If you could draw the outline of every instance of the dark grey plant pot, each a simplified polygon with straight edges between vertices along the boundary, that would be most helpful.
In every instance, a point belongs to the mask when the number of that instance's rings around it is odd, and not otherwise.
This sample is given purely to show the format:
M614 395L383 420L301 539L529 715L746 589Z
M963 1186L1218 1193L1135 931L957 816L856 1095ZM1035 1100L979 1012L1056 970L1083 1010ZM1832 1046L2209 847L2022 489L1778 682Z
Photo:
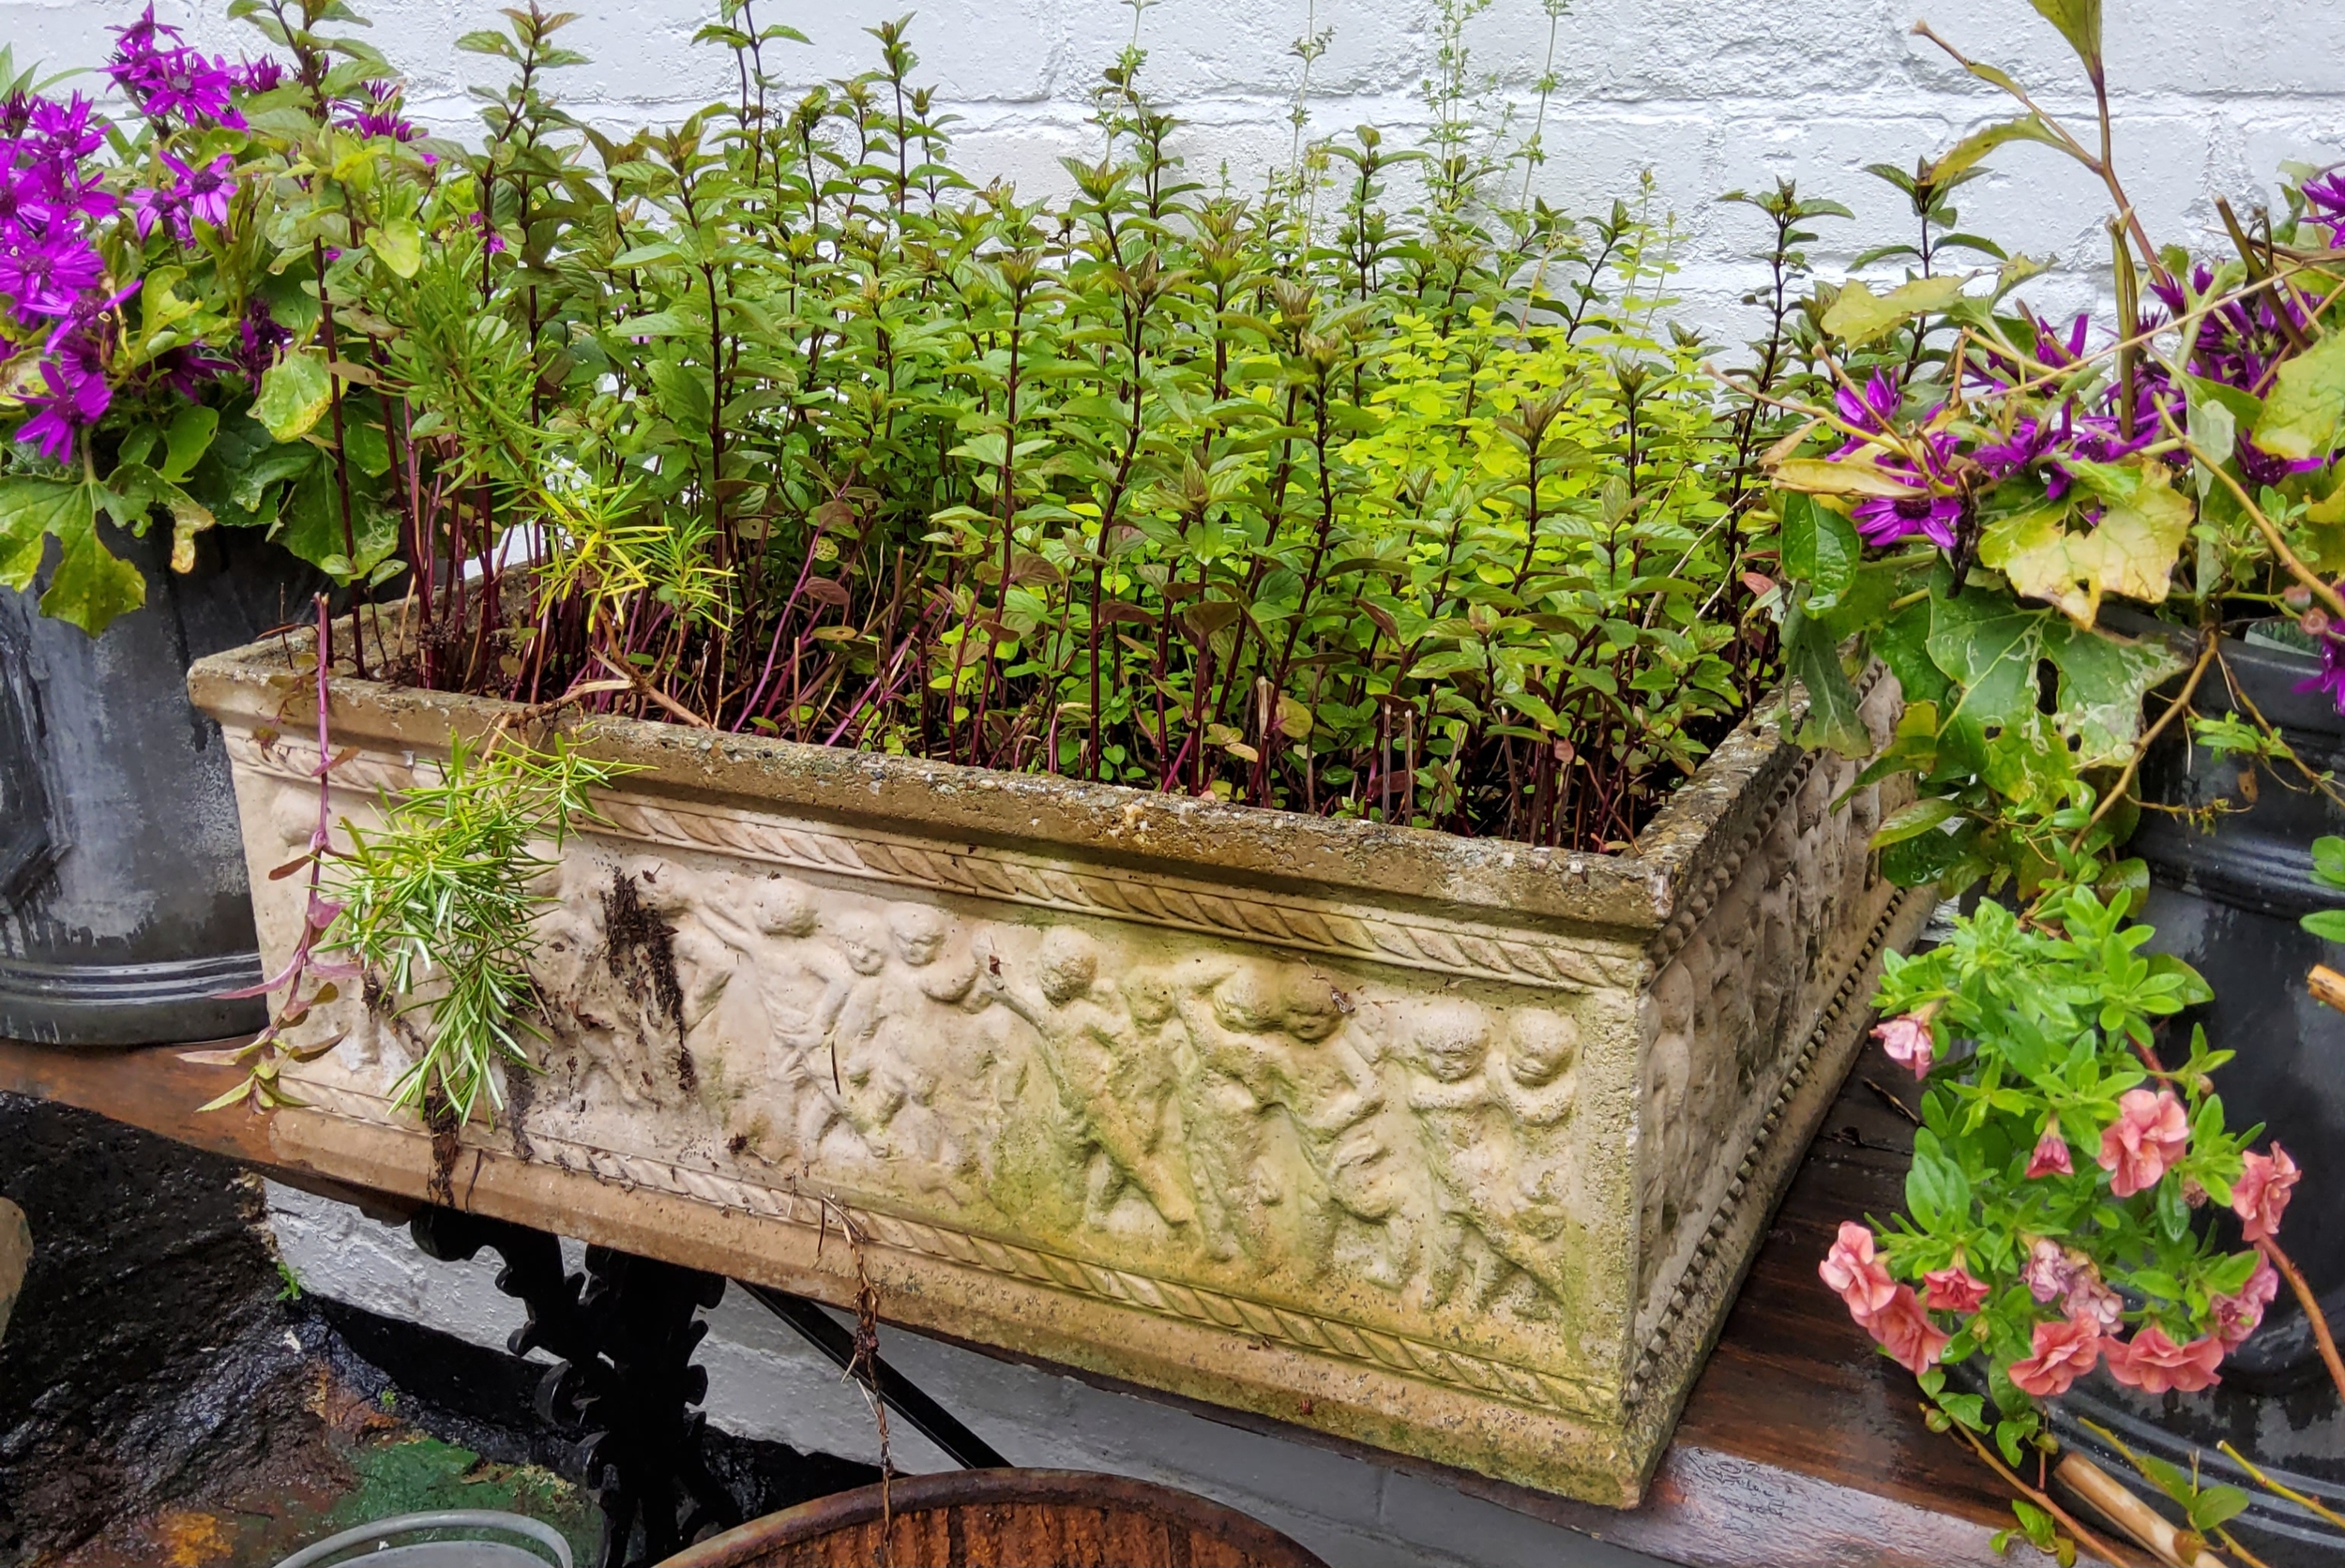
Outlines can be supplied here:
M216 993L256 983L260 971L234 798L216 724L189 704L184 675L191 659L250 641L282 622L306 618L314 572L252 534L219 530L198 536L196 569L184 575L168 570L169 533L159 525L142 540L108 530L107 542L146 578L147 602L95 638L38 612L56 548L31 592L0 591L0 1037L74 1046L115 1046L220 1038L259 1030L266 1020L262 1001L220 1001Z
M2217 759L2174 727L2143 761L2142 798L2155 805L2198 808L2227 803L2211 833L2171 812L2145 811L2130 848L2148 861L2154 881L2143 918L2158 931L2152 946L2187 959L2210 981L2216 998L2169 1025L2165 1056L2181 1059L2193 1023L2205 1026L2211 1045L2238 1054L2216 1077L2231 1125L2262 1124L2304 1168L2280 1239L2313 1286L2332 1324L2345 1320L2345 1016L2311 1000L2305 976L2315 963L2345 968L2345 951L2301 929L2301 915L2345 900L2311 882L2311 841L2324 834L2345 835L2345 812L2291 767ZM2097 1373L2059 1403L2065 1437L2109 1455L2117 1474L2131 1472L2079 1423L2087 1418L2112 1429L2129 1445L2187 1467L2195 1454L2208 1477L2245 1485L2258 1500L2244 1519L2253 1549L2272 1561L2336 1562L2345 1535L2300 1508L2262 1492L2216 1450L2226 1440L2262 1468L2287 1470L2292 1486L2345 1512L2345 1423L2304 1315L2285 1286L2260 1331L2224 1363L2221 1384L2202 1395L2149 1396ZM2327 695L2293 690L2319 668L2313 656L2233 639L2223 651L2236 687L2315 770L2345 771L2345 723ZM2234 709L2234 695L2216 670L2202 680L2193 705L2210 716ZM2230 1244L2244 1245L2228 1213L2219 1221Z

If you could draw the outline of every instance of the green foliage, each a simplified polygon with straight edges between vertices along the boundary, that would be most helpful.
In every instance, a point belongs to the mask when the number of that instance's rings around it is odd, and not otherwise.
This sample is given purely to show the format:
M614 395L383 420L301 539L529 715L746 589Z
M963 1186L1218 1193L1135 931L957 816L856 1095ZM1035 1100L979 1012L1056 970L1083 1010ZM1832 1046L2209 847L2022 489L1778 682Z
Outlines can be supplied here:
M523 1036L535 1031L528 1015L537 999L526 965L536 947L533 916L549 899L534 883L557 864L543 847L559 848L577 818L591 815L587 792L617 776L616 765L591 761L558 737L542 752L507 742L477 749L459 741L435 783L416 786L383 800L384 824L371 831L344 822L351 847L340 853L335 896L342 907L331 942L365 969L371 999L386 993L393 1024L406 1025L416 1058L395 1087L394 1103L469 1121L485 1089L492 1111L503 1103L494 1066L529 1067ZM419 1032L406 1021L418 1009L427 1016Z
M1466 4L1444 11L1426 92L1435 128L1424 145L1400 151L1368 126L1330 140L1259 200L1205 191L1183 173L1173 120L1144 95L1138 31L1094 94L1106 156L1067 160L1075 195L1040 204L959 174L901 26L878 27L879 68L780 110L769 100L779 31L734 7L701 37L736 56L737 99L620 141L573 123L551 93L562 19L529 11L465 44L508 73L482 97L489 143L416 211L429 244L413 272L371 265L343 312L375 343L369 395L386 417L423 622L404 678L541 702L581 688L590 708L704 719L722 728L1556 844L1624 843L1773 680L1773 638L1744 580L1769 545L1754 462L1780 419L1718 390L1697 340L1657 327L1677 231L1644 197L1591 221L1496 206L1493 177L1514 155L1477 107L1488 86L1465 53ZM1773 252L1785 289L1801 276L1805 223L1830 204L1792 204ZM508 581L500 543L521 529L539 561ZM1790 354L1781 330L1751 380L1771 385ZM1405 172L1422 198L1395 212L1384 192ZM477 561L477 590L444 578L460 558Z

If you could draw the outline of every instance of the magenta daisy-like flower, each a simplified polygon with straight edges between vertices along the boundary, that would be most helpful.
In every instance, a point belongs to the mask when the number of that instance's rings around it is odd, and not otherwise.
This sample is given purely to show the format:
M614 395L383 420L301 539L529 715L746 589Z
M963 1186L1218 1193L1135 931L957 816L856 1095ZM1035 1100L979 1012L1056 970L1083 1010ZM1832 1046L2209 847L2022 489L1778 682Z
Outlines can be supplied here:
M2320 640L2321 669L2318 673L2295 684L2293 690L2303 694L2326 693L2340 715L2345 715L2345 647L2333 635L2323 634Z
M96 424L111 404L111 392L100 369L78 353L44 358L40 369L48 392L28 398L25 401L38 411L20 427L15 439L33 445L52 460L63 463L70 460L76 433Z
M104 269L99 254L79 235L67 233L0 234L0 294L13 302L21 316L59 317L71 311L83 293L98 283Z
M2339 234L2345 234L2345 173L2332 171L2318 178L2306 182L2300 188L2307 204L2307 218L2329 230L2329 243L2333 248L2339 243Z
M233 71L235 85L248 93L258 94L273 91L282 83L284 77L282 65L274 59L265 56L259 60L246 60Z
M336 123L365 137L387 137L401 143L414 140L420 132L400 112L402 88L395 82L377 80L363 83L364 98L340 103Z
M1952 550L1956 543L1955 529L1961 518L1962 505L1957 497L1924 494L1909 497L1865 497L1851 508L1851 520L1863 541L1878 549L1914 536L1923 536L1941 549Z
M177 30L155 21L151 4L145 13L129 26L117 30L117 45L106 72L148 118L159 121L176 119L189 126L210 121L239 128L245 123L231 102L242 74L222 59L185 46Z

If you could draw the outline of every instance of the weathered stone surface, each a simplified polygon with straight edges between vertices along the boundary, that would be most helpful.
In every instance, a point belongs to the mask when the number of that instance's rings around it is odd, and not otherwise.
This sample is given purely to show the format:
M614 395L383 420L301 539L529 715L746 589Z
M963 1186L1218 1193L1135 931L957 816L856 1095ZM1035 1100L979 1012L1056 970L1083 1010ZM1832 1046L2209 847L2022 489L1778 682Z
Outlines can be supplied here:
M1739 731L1627 854L1577 855L615 720L583 732L590 750L637 766L562 854L532 972L545 999L542 1074L507 1076L510 1109L436 1172L458 1199L492 1207L528 1168L587 1173L618 1186L628 1242L658 1226L738 1271L843 1302L865 1267L900 1319L1600 1501L1635 1500L1772 1201L1862 1025L1871 967L1923 912L1875 877L1864 850L1881 804L1869 789L1832 810L1853 770L1779 744L1771 718ZM265 877L304 847L317 808L300 689L273 643L204 662L190 686L229 735L265 951L278 960L298 934L300 882ZM280 1114L279 1144L327 1174L418 1189L434 1175L429 1138L387 1096L416 1050L420 1016L371 1015L354 995L304 1027L351 1034L294 1084L310 1108ZM493 722L500 704L341 681L334 688L336 810L364 822L378 793L427 776L450 738ZM1881 681L1868 712L1885 728L1895 687Z

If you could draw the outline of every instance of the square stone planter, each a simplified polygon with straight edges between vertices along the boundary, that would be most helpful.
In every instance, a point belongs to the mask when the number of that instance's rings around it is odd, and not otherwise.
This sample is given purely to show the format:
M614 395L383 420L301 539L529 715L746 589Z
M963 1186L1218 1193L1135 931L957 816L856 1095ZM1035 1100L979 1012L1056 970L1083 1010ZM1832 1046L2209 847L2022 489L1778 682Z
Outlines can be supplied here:
M1626 853L1572 853L630 721L598 720L580 731L592 753L635 765L562 856L533 968L545 1000L539 1073L507 1076L507 1114L437 1139L387 1102L420 1018L371 1015L354 993L304 1027L350 1036L293 1081L306 1107L278 1113L269 1136L285 1165L474 1209L843 1304L868 1277L887 1319L1539 1488L1623 1506L1636 1501L1782 1186L1862 1034L1881 953L1915 934L1929 902L1880 879L1865 848L1885 803L1842 762L1780 742L1778 702L1733 734ZM302 851L316 811L311 684L287 666L300 641L258 644L199 663L190 690L228 736L266 962L279 968L297 932L303 879L266 874ZM496 702L341 680L333 684L336 811L356 820L507 709ZM1894 718L1895 683L1877 678L1865 701L1877 734Z

